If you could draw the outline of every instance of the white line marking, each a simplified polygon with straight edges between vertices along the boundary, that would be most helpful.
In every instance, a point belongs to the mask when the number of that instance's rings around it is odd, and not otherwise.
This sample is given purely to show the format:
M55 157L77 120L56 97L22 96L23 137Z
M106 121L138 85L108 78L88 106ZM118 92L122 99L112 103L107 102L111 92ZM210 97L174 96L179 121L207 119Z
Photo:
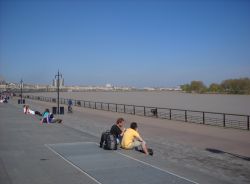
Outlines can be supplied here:
M122 155L133 160L137 161L141 163L149 166L164 172L172 175L185 180L191 182L195 184L200 184L198 183L193 181L186 178L173 173L158 167L150 164L146 162L140 160L124 154L118 151L114 152ZM98 145L100 144L96 143L94 143Z
M94 144L99 145L98 143L94 142L76 142L72 143L67 143L51 144L45 144L45 146L51 150L53 152L59 156L68 163L72 165L74 167L81 172L85 174L93 180L99 184L103 184L101 183L97 180L84 171L80 168L69 161L65 158L50 147L48 146L50 145L54 145L71 144L77 143L86 144L84 143L88 144L92 144L90 143ZM115 151L115 153L119 154L136 161L148 166L152 167L156 169L172 175L185 180L195 184L200 184L198 183L193 181L186 178L173 173L166 170L150 164L146 162L140 160L124 154L118 151Z
M83 144L87 143L85 144L92 144L95 142L82 142L78 141L80 142L75 142L63 143L49 144L44 144L50 146L55 146L60 145L58 146L63 145L70 145L81 144L85 143ZM95 144L97 144L96 142Z
M103 184L97 180L84 171L80 168L65 158L60 154L54 150L50 147L48 146L50 145L45 144L46 147L61 158L75 168L79 171L86 175L98 184Z
M154 168L156 169L172 175L185 180L191 182L195 184L200 184L198 183L193 181L186 178L173 173L158 167L150 164L146 162L140 160L124 154L120 152L115 152L122 155L126 157L134 160L141 163Z

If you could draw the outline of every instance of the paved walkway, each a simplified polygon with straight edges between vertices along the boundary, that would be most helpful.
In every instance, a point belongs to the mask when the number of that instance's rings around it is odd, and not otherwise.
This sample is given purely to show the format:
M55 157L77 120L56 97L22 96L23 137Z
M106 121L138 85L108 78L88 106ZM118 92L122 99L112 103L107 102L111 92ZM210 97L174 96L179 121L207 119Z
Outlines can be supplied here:
M125 184L129 183L144 184L157 184L161 183L178 184L197 184L197 183L159 168L155 166L139 160L122 153L122 150L112 151L104 150L99 148L97 144L93 142L82 142L78 143L69 143L55 144L45 145L68 162L83 172L89 175L99 184Z
M117 150L122 154L120 155L113 151L105 151L98 147L96 138L90 135L65 126L62 124L46 124L40 125L37 117L23 114L21 109L9 104L0 104L0 108L1 122L0 126L1 130L0 153L0 184L17 183L23 183L27 184L40 183L82 183L115 184L117 183L122 184L135 182L138 183L162 183L191 184L195 183L184 178L177 176L155 167L126 156L121 153L122 150ZM116 178L115 176L122 172L122 178ZM96 141L90 143L90 141Z
M249 177L250 167L249 161L247 161L229 154L214 154L204 150L202 144L190 144L192 131L188 127L186 132L181 126L181 132L177 133L178 125L172 128L171 121L165 129L161 124L161 121L155 120L155 124L147 123L148 119L144 118L115 113L106 112L87 109L76 111L72 114L67 114L61 117L65 120L63 124L39 125L39 121L36 117L22 114L22 107L13 101L9 104L0 104L0 183L88 183L97 183L82 171L85 168L79 170L71 165L73 161L64 157L68 162L58 156L55 152L60 154L60 151L56 150L57 145L63 145L88 142L98 142L99 138L100 132L110 127L117 117L122 116L129 122L133 120L142 122L143 126L140 130L148 142L154 149L156 154L152 157L148 157L142 154L131 151L118 150L119 152L130 158L148 164L152 166L177 175L198 183L249 183L250 179ZM249 132L230 130L231 134L240 135L241 138L234 137L240 148L249 145L249 141L244 141L247 136L249 136ZM53 104L31 101L27 101L33 109L42 111L46 107L52 106ZM212 133L210 137L208 133L204 133L201 127L201 131L193 137L197 139L199 134L211 139L213 141L206 141L212 146L212 142L217 142ZM222 133L226 130L212 127L207 129L209 132L221 130ZM228 144L228 140L223 137L217 139ZM249 150L249 146L244 150L242 149L246 157ZM46 145L53 145L49 147L54 149L55 153ZM183 124L184 128L190 126ZM195 139L192 142L200 142ZM101 180L103 184L107 180ZM187 141L183 141L185 137Z
M22 109L13 106L9 104L0 104L0 118L1 116L0 125L0 184L7 184L52 184L58 183L62 184L77 183L95 184L95 182L86 175L81 173L59 157L46 147L44 145L48 143L77 142L93 140L93 137L84 133L56 124L49 124L39 125L37 118L22 113Z

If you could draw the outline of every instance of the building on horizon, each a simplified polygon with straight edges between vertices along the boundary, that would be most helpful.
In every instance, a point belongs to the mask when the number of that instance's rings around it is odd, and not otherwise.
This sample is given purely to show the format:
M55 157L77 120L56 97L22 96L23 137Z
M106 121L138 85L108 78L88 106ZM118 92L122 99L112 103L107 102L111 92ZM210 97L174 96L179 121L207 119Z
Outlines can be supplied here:
M59 80L59 87L63 87L64 85L64 78L60 79ZM57 79L53 79L52 85L53 87L57 87L57 84L58 80Z

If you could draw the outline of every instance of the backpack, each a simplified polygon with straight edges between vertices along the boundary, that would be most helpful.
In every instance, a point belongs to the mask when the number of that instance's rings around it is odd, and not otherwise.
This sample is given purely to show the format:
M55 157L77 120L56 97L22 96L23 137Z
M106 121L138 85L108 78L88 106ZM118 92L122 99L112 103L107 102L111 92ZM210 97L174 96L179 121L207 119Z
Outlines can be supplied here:
M101 149L103 146L103 149L108 150L117 150L117 141L114 135L109 132L111 131L105 131L107 132L103 132L101 136L100 145Z
M55 116L51 113L49 116L50 119L53 119L54 117Z

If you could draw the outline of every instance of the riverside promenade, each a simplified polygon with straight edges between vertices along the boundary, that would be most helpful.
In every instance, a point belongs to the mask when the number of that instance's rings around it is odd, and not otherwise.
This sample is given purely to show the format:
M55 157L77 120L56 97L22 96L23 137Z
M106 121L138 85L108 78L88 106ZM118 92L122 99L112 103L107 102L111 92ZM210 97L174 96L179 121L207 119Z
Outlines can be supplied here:
M249 131L229 129L176 122L101 111L89 109L75 108L73 114L60 115L64 122L61 124L46 124L40 125L38 117L23 114L22 109L22 105L17 105L17 99L13 99L7 104L0 104L0 184L19 183L84 183L88 184L97 183L117 183L121 184L126 183L202 183L206 184L211 183L220 183L224 184L237 183L250 183L250 163L249 159L250 153L250 136ZM153 157L144 155L134 151L119 150L117 151L108 151L98 148L99 137L102 131L109 129L118 117L125 117L127 128L132 121L138 122L140 132L147 142L149 146L153 148L155 152ZM50 103L25 100L33 110L43 111L46 108L50 108L55 105ZM207 150L220 150L220 153L214 153Z

